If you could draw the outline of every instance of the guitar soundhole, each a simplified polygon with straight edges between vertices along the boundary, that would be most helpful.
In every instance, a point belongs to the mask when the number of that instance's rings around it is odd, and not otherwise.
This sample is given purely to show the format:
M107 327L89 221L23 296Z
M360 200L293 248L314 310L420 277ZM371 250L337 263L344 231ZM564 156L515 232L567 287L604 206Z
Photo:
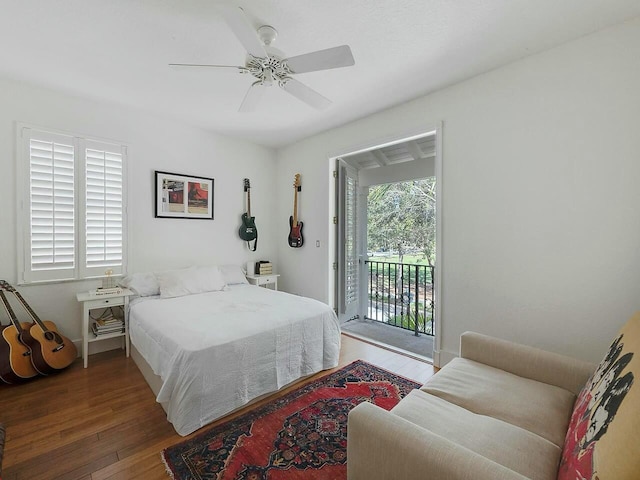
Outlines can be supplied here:
M55 338L55 337L54 333L50 331L45 331L44 334L45 339L49 341L53 341Z

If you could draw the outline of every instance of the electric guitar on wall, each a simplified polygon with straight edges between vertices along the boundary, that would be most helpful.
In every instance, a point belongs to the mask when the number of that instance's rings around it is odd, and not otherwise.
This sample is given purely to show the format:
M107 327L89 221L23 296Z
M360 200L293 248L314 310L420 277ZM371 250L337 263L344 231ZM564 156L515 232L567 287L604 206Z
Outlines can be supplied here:
M257 248L257 240L258 234L255 222L255 217L251 216L250 182L248 178L244 178L244 190L247 196L247 212L243 213L241 217L242 224L239 230L239 235L241 239L246 241L248 247L251 251L255 251ZM250 243L253 239L254 244L252 248Z
M9 384L15 384L25 381L38 375L31 361L31 349L23 343L22 339L24 330L28 330L33 325L27 322L20 323L7 299L4 291L0 288L0 298L7 314L12 324L2 328L0 343L0 380Z
M298 193L301 189L300 178L300 174L296 174L293 185L294 189L294 200L293 215L289 218L290 230L288 237L288 243L290 247L295 248L303 247L303 233L302 235L303 222L298 220Z
M0 289L13 293L34 321L34 323L28 330L24 329L22 333L22 340L24 344L31 348L31 361L37 372L46 375L63 369L69 366L77 357L77 350L73 342L59 333L55 324L50 321L42 321L15 288L5 281L0 279Z

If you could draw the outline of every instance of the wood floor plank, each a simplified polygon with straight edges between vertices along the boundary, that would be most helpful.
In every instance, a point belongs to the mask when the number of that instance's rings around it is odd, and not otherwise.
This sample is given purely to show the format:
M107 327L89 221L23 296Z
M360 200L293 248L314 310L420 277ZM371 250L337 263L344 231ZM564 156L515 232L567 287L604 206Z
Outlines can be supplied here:
M161 451L170 446L183 440L179 435L174 433L174 437L167 438L159 442L150 443L142 450L132 455L104 468L97 471L92 474L92 480L112 480L121 478L128 479L127 474L132 475L136 475L147 470L155 465L162 464L161 456L160 455Z
M121 479L168 480L168 476L159 454L163 449L200 433L196 432L187 437L181 437L175 431L133 361L126 358L120 349L91 356L88 369L84 369L80 359L63 372L16 386L0 385L0 419L7 427L7 433L3 466L3 480L117 480ZM434 368L426 363L343 335L338 368L361 359L423 384L434 372ZM284 394L298 386L294 385L234 414L234 417ZM320 372L305 381L310 381L329 372ZM229 420L230 416L220 420L214 424Z

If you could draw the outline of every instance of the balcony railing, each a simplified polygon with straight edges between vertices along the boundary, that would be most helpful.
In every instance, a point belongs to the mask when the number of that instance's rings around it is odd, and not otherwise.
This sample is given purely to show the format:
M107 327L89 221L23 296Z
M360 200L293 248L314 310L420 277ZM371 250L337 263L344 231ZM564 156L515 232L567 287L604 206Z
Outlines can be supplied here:
M412 331L417 337L420 333L434 336L434 309L433 288L434 266L424 265L384 262L368 260L364 263L368 266L368 290L369 302L367 314L365 318L378 321Z

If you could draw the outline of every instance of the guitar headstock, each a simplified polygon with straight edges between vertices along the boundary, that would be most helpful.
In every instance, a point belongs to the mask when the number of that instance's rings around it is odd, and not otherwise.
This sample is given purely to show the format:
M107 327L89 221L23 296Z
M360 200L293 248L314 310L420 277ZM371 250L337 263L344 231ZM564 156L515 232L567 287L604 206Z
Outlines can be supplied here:
M293 186L296 190L300 190L301 185L300 178L300 174L295 174Z
M249 190L250 188L250 180L247 178L245 178L244 181L244 190L245 192Z
M11 292L15 292L15 288L7 282L4 280L0 280L0 290L5 290Z

